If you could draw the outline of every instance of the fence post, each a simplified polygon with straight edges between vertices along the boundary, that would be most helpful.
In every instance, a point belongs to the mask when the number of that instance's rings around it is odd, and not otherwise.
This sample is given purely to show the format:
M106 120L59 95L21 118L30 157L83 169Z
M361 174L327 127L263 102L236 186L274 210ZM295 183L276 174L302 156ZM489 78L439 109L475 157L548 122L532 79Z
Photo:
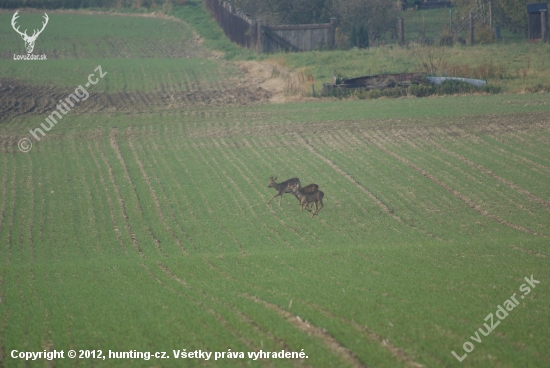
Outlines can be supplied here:
M402 17L398 17L398 34L399 44L400 46L404 46L405 45L404 32L404 18Z
M547 12L546 10L542 10L540 13L541 17L541 34L542 42L546 42L547 40Z
M527 36L527 40L530 41L531 39L531 17L529 12L528 14L528 19Z
M469 23L470 33L469 37L470 45L473 45L474 43L474 13L475 12L471 11L469 13Z
M452 9L449 10L450 16L450 20L449 33L452 38L453 35L453 30L452 13Z
M492 31L493 29L493 4L492 0L489 0L489 29L490 27Z
M256 21L257 29L257 51L259 54L263 52L262 35L262 21L261 19L257 19Z
M335 48L335 38L336 22L336 18L330 18L330 38L329 40L330 48L333 49Z

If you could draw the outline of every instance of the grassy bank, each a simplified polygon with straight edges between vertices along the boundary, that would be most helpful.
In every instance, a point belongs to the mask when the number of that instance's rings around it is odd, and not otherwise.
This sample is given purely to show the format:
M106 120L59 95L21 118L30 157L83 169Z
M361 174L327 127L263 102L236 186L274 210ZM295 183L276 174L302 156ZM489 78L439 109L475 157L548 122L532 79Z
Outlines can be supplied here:
M316 90L320 89L323 83L331 83L334 73L350 78L366 75L413 72L426 72L430 75L485 79L488 83L500 86L503 92L516 93L550 91L550 69L547 64L550 57L550 44L511 43L486 45L443 47L419 46L398 47L393 45L364 49L325 51L317 51L298 53L283 53L271 55L267 57L277 63L314 77ZM310 91L311 87L305 82L303 91Z

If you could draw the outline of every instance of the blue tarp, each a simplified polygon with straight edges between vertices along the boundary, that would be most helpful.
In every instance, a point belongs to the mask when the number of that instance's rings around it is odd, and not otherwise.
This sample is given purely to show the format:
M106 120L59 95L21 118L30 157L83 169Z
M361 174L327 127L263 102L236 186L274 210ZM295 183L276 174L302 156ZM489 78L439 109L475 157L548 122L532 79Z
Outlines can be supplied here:
M453 77L427 77L427 78L430 82L434 84L439 85L446 80L459 81L471 84L477 87L481 87L488 83L484 80L474 79L463 78Z

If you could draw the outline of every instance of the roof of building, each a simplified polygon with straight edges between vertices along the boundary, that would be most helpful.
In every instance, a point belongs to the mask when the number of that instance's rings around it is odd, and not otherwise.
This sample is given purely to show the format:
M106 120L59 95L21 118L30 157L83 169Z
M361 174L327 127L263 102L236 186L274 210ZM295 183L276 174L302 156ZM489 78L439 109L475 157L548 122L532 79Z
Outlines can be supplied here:
M548 8L547 3L527 3L526 5L528 14L529 13L538 13L542 11L548 11Z

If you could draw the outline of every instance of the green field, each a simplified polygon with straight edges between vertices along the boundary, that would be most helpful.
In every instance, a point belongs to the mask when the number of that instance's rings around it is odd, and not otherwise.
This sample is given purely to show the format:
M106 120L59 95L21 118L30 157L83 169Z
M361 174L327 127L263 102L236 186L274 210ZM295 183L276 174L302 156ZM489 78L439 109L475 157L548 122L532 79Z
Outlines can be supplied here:
M189 24L165 18L50 12L51 33L35 46L52 58L31 64L9 59L19 46L9 28L10 13L0 13L0 99L0 367L82 366L188 367L544 367L550 365L548 242L550 232L550 102L548 93L483 95L365 100L321 100L280 103L253 103L257 88L237 64L204 47L213 40L197 41ZM303 184L317 183L325 194L323 209L312 219L289 193L266 204L275 192L267 186L272 175L282 180L298 176ZM38 142L30 135L55 108L55 104L84 82L98 64L108 74L89 90L90 100L81 101ZM498 309L514 294L519 302L487 337L477 332ZM65 351L64 359L27 361L11 357L14 352ZM303 359L248 358L248 352L305 352ZM174 358L181 350L226 353L221 359ZM166 352L166 357L114 359L108 352ZM54 40L75 24L88 24L89 34L66 35L61 46ZM67 358L68 350L101 350L103 358ZM25 137L34 144L30 152L22 153L16 145ZM541 282L527 294L522 286L530 276ZM466 341L474 348L461 363L450 352L463 356ZM245 358L227 358L227 352L242 352ZM123 49L111 46L116 31ZM171 42L182 37L181 45L171 49ZM141 37L150 37L151 43L144 46ZM134 34L128 27L144 28Z

